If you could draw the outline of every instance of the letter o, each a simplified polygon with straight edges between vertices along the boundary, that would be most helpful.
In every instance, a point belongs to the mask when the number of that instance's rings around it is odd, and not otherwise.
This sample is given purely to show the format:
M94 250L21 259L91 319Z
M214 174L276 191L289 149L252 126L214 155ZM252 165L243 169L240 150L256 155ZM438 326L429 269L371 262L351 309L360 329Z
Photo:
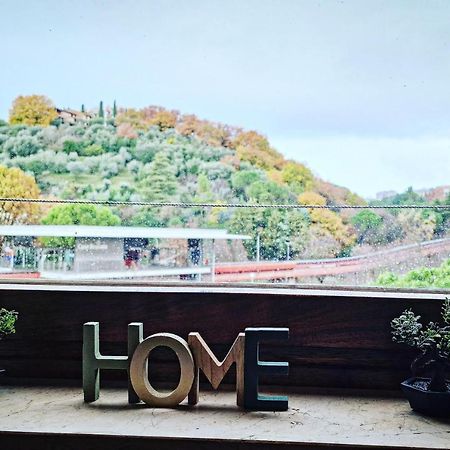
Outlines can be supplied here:
M172 407L177 405L187 397L193 383L194 377L194 362L192 354L186 341L177 335L169 333L158 333L148 337L138 345L133 355L130 366L130 377L133 388L141 400L150 406L159 407ZM148 358L151 351L155 348L161 346L168 347L174 351L179 361L181 371L178 385L171 393L162 393L154 389L148 379Z

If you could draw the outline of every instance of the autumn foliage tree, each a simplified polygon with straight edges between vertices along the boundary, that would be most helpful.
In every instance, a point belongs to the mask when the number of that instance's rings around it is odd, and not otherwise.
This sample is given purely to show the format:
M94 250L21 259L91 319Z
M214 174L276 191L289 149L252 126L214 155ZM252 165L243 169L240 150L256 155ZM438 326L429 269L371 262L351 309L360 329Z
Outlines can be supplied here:
M350 227L344 223L341 217L335 212L329 209L323 208L309 208L309 213L313 229L315 228L317 232L324 235L329 234L340 244L342 248L348 247L354 244L356 237L352 232ZM311 205L326 206L326 199L318 193L312 192L303 192L298 199L299 203L305 205Z
M49 126L57 117L57 112L51 100L45 96L41 95L31 95L29 96L20 96L15 99L12 105L10 112L9 123L13 125L20 124L32 126L38 125L43 126Z
M177 117L176 113L171 111L166 110L162 110L156 112L148 121L149 126L156 126L162 131L175 127L177 122Z
M195 135L200 140L211 146L217 146L230 147L232 141L232 137L236 134L237 129L232 127L206 120L202 120L193 115L183 115L179 120L176 130L183 136L188 136Z
M253 165L262 169L269 170L274 168L281 169L284 162L283 156L273 148L270 145L267 139L255 131L242 131L235 137L230 146L234 148L239 158L243 161L248 161Z
M33 177L24 173L21 169L15 168L8 168L4 166L0 166L0 198L35 198L39 197L40 191ZM35 223L37 220L41 209L37 203L7 202L4 201L0 203L0 223L6 225Z
M314 177L311 171L307 167L302 164L298 163L294 161L288 161L283 167L281 173L281 178L282 182L287 183L292 190L298 194L312 189L314 185Z
M144 115L142 111L132 108L128 109L119 110L119 111L116 117L115 123L119 126L125 124L132 127L137 130L142 129L147 129L147 124L146 124Z
M158 127L160 131L163 131L174 128L177 124L178 120L178 112L173 110L168 110L164 108L155 106L149 106L139 110L133 109L122 110L118 112L116 119L116 125L128 124L137 129L145 130L152 126Z

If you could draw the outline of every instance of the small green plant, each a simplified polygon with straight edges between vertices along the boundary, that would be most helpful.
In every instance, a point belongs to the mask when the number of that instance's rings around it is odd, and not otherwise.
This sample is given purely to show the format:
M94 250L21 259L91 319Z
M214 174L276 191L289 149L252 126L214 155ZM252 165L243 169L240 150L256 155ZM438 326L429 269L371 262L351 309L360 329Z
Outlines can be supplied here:
M392 320L391 325L392 329L393 341L399 343L403 343L418 349L420 354L411 365L411 370L414 376L427 372L431 375L431 379L428 389L429 391L447 392L446 381L446 375L450 367L450 299L446 298L442 310L442 317L444 324L443 326L436 322L430 322L425 329L419 321L422 316L415 316L412 310L405 310L402 315Z
M18 314L16 311L12 310L11 311L1 308L0 311L0 339L5 336L11 334L15 333L15 324L17 320Z

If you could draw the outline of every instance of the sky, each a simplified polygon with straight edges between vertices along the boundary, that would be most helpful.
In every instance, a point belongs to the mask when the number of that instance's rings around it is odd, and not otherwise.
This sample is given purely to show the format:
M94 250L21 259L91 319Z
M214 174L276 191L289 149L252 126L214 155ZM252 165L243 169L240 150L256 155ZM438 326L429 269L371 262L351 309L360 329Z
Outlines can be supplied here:
M35 2L20 0L0 0L0 37L2 44L0 63L0 118L6 119L13 99L18 95L45 94L58 106L80 108L82 103L95 108L101 100L110 105L116 99L119 106L134 107L160 105L204 118L259 131L285 156L305 163L321 178L348 187L366 197L374 197L378 191L431 187L450 183L450 1L446 0L79 0L42 0Z

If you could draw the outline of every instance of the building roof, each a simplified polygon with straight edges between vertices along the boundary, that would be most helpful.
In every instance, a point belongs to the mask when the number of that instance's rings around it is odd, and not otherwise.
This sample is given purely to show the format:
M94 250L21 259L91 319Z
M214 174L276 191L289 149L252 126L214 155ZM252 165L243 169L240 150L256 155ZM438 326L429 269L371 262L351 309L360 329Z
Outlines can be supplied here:
M0 225L0 236L21 236L44 237L74 237L107 238L148 238L171 239L230 239L237 240L250 239L251 237L247 235L229 234L227 230L219 229L187 228L140 227L112 226L61 225Z

